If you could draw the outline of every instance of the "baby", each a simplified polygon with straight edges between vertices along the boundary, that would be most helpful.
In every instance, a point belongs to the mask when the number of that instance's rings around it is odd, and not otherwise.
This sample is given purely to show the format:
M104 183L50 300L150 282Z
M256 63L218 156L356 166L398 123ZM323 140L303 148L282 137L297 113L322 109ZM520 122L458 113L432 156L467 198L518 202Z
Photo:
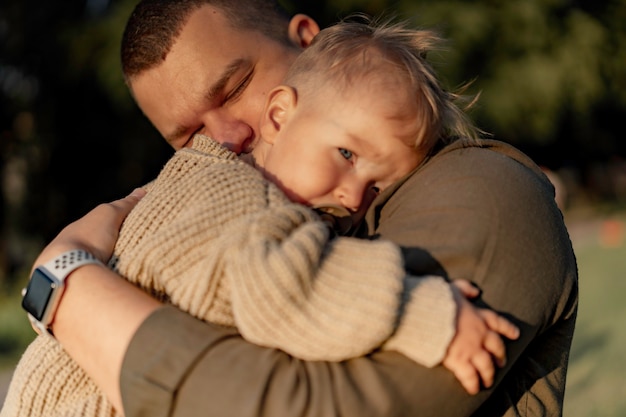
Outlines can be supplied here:
M485 321L489 330L510 338L517 337L517 328L493 312L476 309L450 283L439 277L416 277L406 274L400 248L389 242L342 237L323 219L344 213L334 224L341 225L346 218L355 223L375 194L403 178L420 164L436 144L454 136L475 136L476 130L455 103L456 96L443 90L424 56L439 40L432 32L412 30L400 25L345 21L322 31L294 63L283 84L270 91L253 152L240 158L206 136L196 135L190 147L177 151L156 179L146 186L148 193L124 221L110 266L132 282L201 319L225 326L236 326L244 338L260 345L278 348L303 359L339 361L367 354L376 349L396 350L426 367L441 364L451 343L463 343L472 355L490 354L498 361L504 360L503 344L482 343L488 334L468 338L457 322ZM96 416L117 414L97 388L51 337L40 336L29 346L17 368L1 416ZM486 385L491 384L483 369L476 369Z

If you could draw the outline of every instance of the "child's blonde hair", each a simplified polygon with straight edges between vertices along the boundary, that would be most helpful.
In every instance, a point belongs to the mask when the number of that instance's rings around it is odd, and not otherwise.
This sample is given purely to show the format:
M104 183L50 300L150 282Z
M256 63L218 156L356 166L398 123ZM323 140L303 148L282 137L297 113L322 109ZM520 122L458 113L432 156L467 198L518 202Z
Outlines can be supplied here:
M439 141L446 142L458 136L476 140L482 132L471 121L465 112L476 100L459 94L446 91L441 85L432 66L426 60L426 55L440 45L442 40L434 31L409 29L405 22L393 23L389 20L374 20L364 15L353 15L348 18L321 31L314 39L312 43L296 60L286 76L285 82L297 89L319 90L320 84L330 82L335 89L344 89L349 87L355 82L361 82L380 70L381 56L386 70L399 72L401 77L407 81L407 88L413 88L419 111L418 116L423 122L415 141L416 148L430 149ZM470 103L462 109L456 104L459 102Z

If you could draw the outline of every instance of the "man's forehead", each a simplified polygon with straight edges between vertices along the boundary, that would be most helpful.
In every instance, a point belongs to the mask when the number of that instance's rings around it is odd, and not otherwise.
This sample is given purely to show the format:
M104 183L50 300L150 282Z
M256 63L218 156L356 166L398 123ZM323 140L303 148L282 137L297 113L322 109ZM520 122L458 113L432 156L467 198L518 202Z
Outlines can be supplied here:
M256 42L262 34L256 31L246 30L235 27L226 15L218 8L207 4L194 11L189 18L176 38L172 47L172 52L176 49L189 49L193 53L197 53L197 51L223 51L236 53L240 50L249 47L248 42Z

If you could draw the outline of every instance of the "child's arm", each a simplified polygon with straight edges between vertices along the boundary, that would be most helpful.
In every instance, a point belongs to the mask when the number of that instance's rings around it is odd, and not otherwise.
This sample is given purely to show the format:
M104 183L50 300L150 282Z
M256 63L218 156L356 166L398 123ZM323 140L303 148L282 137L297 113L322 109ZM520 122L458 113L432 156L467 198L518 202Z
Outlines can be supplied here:
M296 205L287 205L273 208L250 222L243 241L237 243L238 250L226 251L233 310L237 327L246 339L260 345L278 348L302 359L339 361L367 354L380 347L395 331L405 291L403 260L399 247L389 242L347 238L330 239L326 228L309 209ZM424 353L418 356L428 362L434 354L440 363L454 333L456 306L450 285L441 277L428 277L415 281L421 284L410 291L415 300L413 325L416 333L424 336L424 344L415 347Z
M457 314L453 327L456 331L446 351L439 357L431 356L431 362L424 364L429 367L441 363L453 373L469 394L478 393L481 385L488 389L493 383L496 365L502 367L506 360L506 351L502 337L515 340L519 335L519 329L509 321L490 309L475 307L468 299L479 296L479 291L468 282L463 280L457 280L450 285L457 307ZM407 303L397 331L382 347L387 350L395 350L424 365L422 356L425 350L422 345L428 341L427 336L415 331L421 327L414 324L417 300L409 299ZM445 326L441 319L430 315L433 327L432 332L436 332L437 326ZM419 280L409 277L405 279L411 285L419 285ZM430 302L437 303L437 299ZM419 310L423 311L422 305Z
M363 355L381 347L388 350L397 350L423 366L432 367L442 362L456 333L457 324L475 318L474 327L484 326L481 316L470 316L474 311L449 282L437 276L417 277L406 276L399 248L389 242L346 238L329 239L326 228L305 207L287 204L272 207L248 224L244 241L238 241L227 262L236 325L245 338L260 345L279 348L299 358L311 360L343 360ZM494 350L490 344L484 350L479 336L468 342L473 357L484 353L502 359L504 349ZM461 356L457 362L451 361L452 371L459 375L467 370ZM477 369L485 383L490 383L494 370ZM245 236L233 232L232 236Z
M502 337L513 340L519 338L519 329L509 321L492 310L475 306L466 298L474 298L478 293L467 293L468 288L464 284L456 287L461 290L456 293L458 307L456 335L451 342L443 362L444 366L454 373L468 393L473 394L477 393L481 387L489 388L493 383L495 372L495 365L502 368L506 362L506 349Z
M149 193L126 219L116 246L116 268L132 282L159 295L166 294L171 303L201 319L228 326L236 326L246 339L260 345L279 348L301 359L339 361L364 355L378 348L395 330L403 290L404 262L400 249L388 241L370 241L352 238L333 239L326 224L309 208L290 202L278 188L266 182L260 174L247 164L210 158L195 148L180 151L168 162ZM449 324L447 332L428 336L429 348L444 353L454 333L455 303L448 285L440 278L428 277L413 295L422 300L438 299L442 290L446 300L431 307L427 302L417 303L425 311L416 315L417 326L431 327L431 315ZM203 143L196 140L194 147Z

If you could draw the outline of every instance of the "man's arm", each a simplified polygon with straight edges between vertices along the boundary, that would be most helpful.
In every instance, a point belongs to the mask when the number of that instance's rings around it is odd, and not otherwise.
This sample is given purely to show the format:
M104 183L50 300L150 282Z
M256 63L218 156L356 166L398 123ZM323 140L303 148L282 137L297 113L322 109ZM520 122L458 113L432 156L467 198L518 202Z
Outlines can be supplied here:
M93 379L111 400L116 408L120 409L119 378L121 365L129 342L139 326L150 314L162 305L104 266L91 264L77 269L66 279L66 287L51 327L56 337L64 348ZM68 250L79 248L89 251L105 263L112 252L121 222L144 194L142 190L137 190L129 196L111 203L100 205L84 217L66 227L44 250L35 262L35 267Z
M482 286L486 301L500 311L507 311L521 325L522 335L508 350L509 363L503 372L498 373L495 396L487 389L474 396L467 394L451 373L442 367L427 369L394 352L377 352L370 356L337 363L299 361L277 350L263 348L247 343L232 330L200 322L171 308L164 308L120 279L93 265L78 269L69 280L70 289L63 299L54 329L63 345L117 404L122 396L127 417L143 414L157 403L159 409L149 415L193 416L209 414L247 416L381 415L452 416L470 415L479 407L491 407L488 415L504 415L508 408L523 405L525 413L531 413L534 407L560 407L577 297L571 267L569 240L556 211L547 217L540 207L551 202L540 199L535 206L522 208L526 218L510 229L511 222L498 224L485 208L519 194L509 181L519 181L518 174L506 179L507 196L491 190L496 199L475 204L478 189L491 189L480 177L469 182L480 185L473 191L455 175L440 182L428 182L442 177L438 172L415 189L434 189L446 185L446 195L461 199L424 208L418 217L406 201L389 202L386 225L377 231L400 244L406 244L417 236L439 236L436 240L423 243L430 250L409 250L410 262L425 269L416 273L448 271L451 277L475 280ZM43 261L67 249L79 247L95 252L102 240L97 229L112 229L101 217L97 222L81 226L82 231ZM496 230L503 230L496 245L482 246L485 222ZM432 201L426 194L404 192L425 202ZM453 226L449 219L466 218L464 227ZM527 196L519 195L513 204L528 205ZM469 172L491 164L469 163ZM108 274L109 284L93 277L97 274ZM80 299L88 293L92 299L81 308ZM481 256L490 253L491 264L481 263ZM93 239L94 245L85 245L82 239ZM541 186L531 180L530 188ZM100 341L105 338L111 339L103 346Z
M71 274L53 324L55 335L66 350L93 379L119 409L123 400L126 416L145 415L183 416L206 415L269 416L340 415L403 416L409 410L417 410L424 406L431 411L420 414L438 416L446 407L446 401L428 404L433 396L429 390L416 390L423 378L439 379L456 388L460 396L470 397L450 372L441 367L428 371L396 352L381 352L365 357L343 362L310 362L298 360L278 350L259 347L245 341L232 329L226 329L199 321L171 307L165 307L105 267L97 265L88 265L78 269ZM42 253L35 264L40 264L69 249L80 248L90 251L104 261L112 250L121 221L138 200L131 196L112 203L100 205L81 219L65 228Z
M225 329L198 321L171 307L166 307L155 312L142 324L131 343L124 362L121 380L126 417L143 415L188 417L211 415L263 416L404 416L408 415L425 416L449 415L449 403L430 387L449 386L455 394L478 406L485 395L484 391L475 397L467 394L451 373L443 368L426 369L396 352L379 352L369 356L342 362L309 362L296 359L278 350L259 347L245 341L231 329Z

